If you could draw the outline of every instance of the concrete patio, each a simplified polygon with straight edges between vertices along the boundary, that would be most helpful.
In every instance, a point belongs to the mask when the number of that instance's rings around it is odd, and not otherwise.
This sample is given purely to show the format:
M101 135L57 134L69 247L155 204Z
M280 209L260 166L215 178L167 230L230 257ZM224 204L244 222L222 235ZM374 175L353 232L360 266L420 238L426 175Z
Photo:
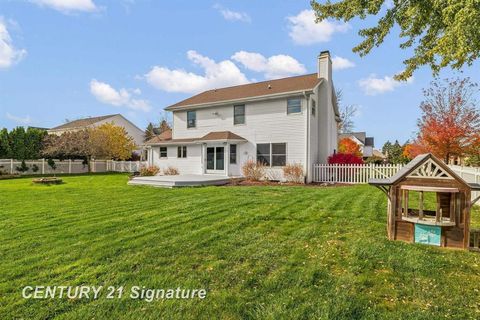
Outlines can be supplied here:
M145 185L157 187L163 187L167 188L180 187L204 186L217 185L225 185L230 181L230 177L219 175L204 175L186 174L184 175L158 176L146 176L136 177L132 179L127 183L130 185Z

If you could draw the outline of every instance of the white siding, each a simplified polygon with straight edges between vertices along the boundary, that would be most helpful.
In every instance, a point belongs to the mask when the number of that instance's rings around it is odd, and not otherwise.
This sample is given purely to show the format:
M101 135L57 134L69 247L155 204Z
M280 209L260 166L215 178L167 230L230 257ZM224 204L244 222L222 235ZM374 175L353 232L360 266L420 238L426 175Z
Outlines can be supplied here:
M167 146L167 158L160 158L160 152L159 154L160 147L156 146L152 147L149 160L149 163L154 165L160 168L162 172L168 167L171 166L177 168L181 174L202 174L201 161L201 145L187 145L187 158L177 158L177 146Z
M305 166L305 156L306 134L305 130L306 116L306 100L300 95L302 103L302 113L287 115L287 99L281 99L249 103L245 104L245 125L233 125L233 105L228 105L217 107L204 108L196 110L196 128L187 128L186 120L187 110L173 112L174 129L173 134L173 139L201 137L210 132L221 131L230 131L248 140L248 143L237 143L237 165L230 166L230 175L241 175L241 165L249 159L256 159L256 143L287 143L287 163L300 163ZM281 178L281 169L270 172L271 178Z
M338 130L332 100L333 96L332 87L328 82L325 81L320 84L318 95L319 104L318 102L318 126L319 130L318 135L318 163L326 163L328 158L337 148Z

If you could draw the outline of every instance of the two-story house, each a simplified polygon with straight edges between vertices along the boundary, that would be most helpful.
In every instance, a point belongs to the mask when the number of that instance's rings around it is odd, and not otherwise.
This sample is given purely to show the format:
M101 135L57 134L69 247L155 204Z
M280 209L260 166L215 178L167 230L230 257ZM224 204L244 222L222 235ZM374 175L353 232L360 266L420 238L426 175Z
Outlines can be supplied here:
M332 78L332 65L329 52L325 50L318 58L318 73L210 90L196 95L172 105L164 109L173 113L173 131L154 138L146 143L149 164L164 168L171 166L178 168L181 174L219 174L229 176L242 176L242 164L250 159L261 161L268 166L268 178L282 180L282 167L289 163L297 163L303 166L307 181L311 181L313 164L326 161L327 157L335 152L338 137L337 126L340 120Z

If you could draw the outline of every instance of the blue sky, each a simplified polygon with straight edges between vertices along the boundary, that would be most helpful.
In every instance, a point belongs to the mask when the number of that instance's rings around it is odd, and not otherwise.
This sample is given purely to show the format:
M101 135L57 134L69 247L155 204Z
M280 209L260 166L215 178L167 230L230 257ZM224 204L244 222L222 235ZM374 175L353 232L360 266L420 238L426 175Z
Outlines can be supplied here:
M403 68L402 62L410 53L398 48L399 41L396 30L388 36L386 43L362 59L350 50L361 40L357 33L360 27L374 24L374 19L352 21L347 25L332 21L319 25L312 24L309 1L286 0L282 1L238 1L80 0L2 0L0 6L0 127L12 128L18 125L53 127L69 119L115 113L121 113L142 128L150 121L155 122L161 117L163 108L204 89L299 74L316 72L316 57L322 50L329 50L335 59L334 81L336 87L343 90L345 103L359 105L354 128L375 137L378 148L388 139L404 141L412 136L415 130L423 88L432 80L431 71L426 67L419 70L408 83L397 83L390 78ZM479 63L458 72L443 70L440 78L458 75L467 76L480 83Z

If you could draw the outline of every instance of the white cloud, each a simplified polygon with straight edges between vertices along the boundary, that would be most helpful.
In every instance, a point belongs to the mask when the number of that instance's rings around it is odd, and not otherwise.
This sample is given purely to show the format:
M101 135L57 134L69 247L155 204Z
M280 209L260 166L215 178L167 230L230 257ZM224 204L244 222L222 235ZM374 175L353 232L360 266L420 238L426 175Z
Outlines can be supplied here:
M406 82L402 82L394 80L393 77L388 76L384 76L383 78L378 77L374 74L372 74L368 77L362 79L358 81L359 86L361 87L365 94L370 95L375 95L384 93L392 91L396 88L404 84L409 84L413 82L413 77L408 79Z
M264 73L266 79L270 79L286 77L294 75L302 74L306 72L305 66L292 57L287 55L275 55L267 58L258 53L242 51L238 51L231 58L231 59L240 63L246 68L253 71Z
M333 69L336 70L341 70L351 68L355 66L355 64L351 61L345 58L339 57L340 56L336 56L332 58Z
M99 10L99 9L92 0L29 0L37 5L49 7L53 9L64 13L68 13L76 11L85 12L94 12Z
M7 28L6 24L0 16L0 68L7 68L11 66L21 60L26 54L26 50L22 49L18 49L14 47L13 43Z
M349 30L350 26L346 23L342 23L334 21L324 20L319 23L314 22L316 18L313 10L303 10L297 15L288 17L289 27L290 30L289 35L296 44L303 45L308 45L330 41L334 33L343 33Z
M31 124L32 120L28 115L24 117L21 117L13 115L7 112L6 114L6 118L18 124L25 125Z
M244 84L250 82L247 78L231 60L225 60L217 63L213 60L200 54L193 50L189 50L187 54L188 59L205 71L203 75L197 74L180 69L170 69L166 67L155 66L145 76L148 83L154 87L169 92L196 93L214 88Z
M96 98L98 100L103 103L108 104L115 106L122 106L127 107L133 110L137 110L147 112L151 110L151 107L148 101L140 99L136 99L132 97L132 94L141 94L140 89L127 90L123 88L119 90L114 89L113 87L106 83L95 80L97 79L92 79L90 83L90 91Z
M225 20L230 21L232 21L251 22L251 18L250 17L247 13L243 12L238 12L230 10L226 8L224 8L220 5L219 6L218 4L213 7L218 10Z

